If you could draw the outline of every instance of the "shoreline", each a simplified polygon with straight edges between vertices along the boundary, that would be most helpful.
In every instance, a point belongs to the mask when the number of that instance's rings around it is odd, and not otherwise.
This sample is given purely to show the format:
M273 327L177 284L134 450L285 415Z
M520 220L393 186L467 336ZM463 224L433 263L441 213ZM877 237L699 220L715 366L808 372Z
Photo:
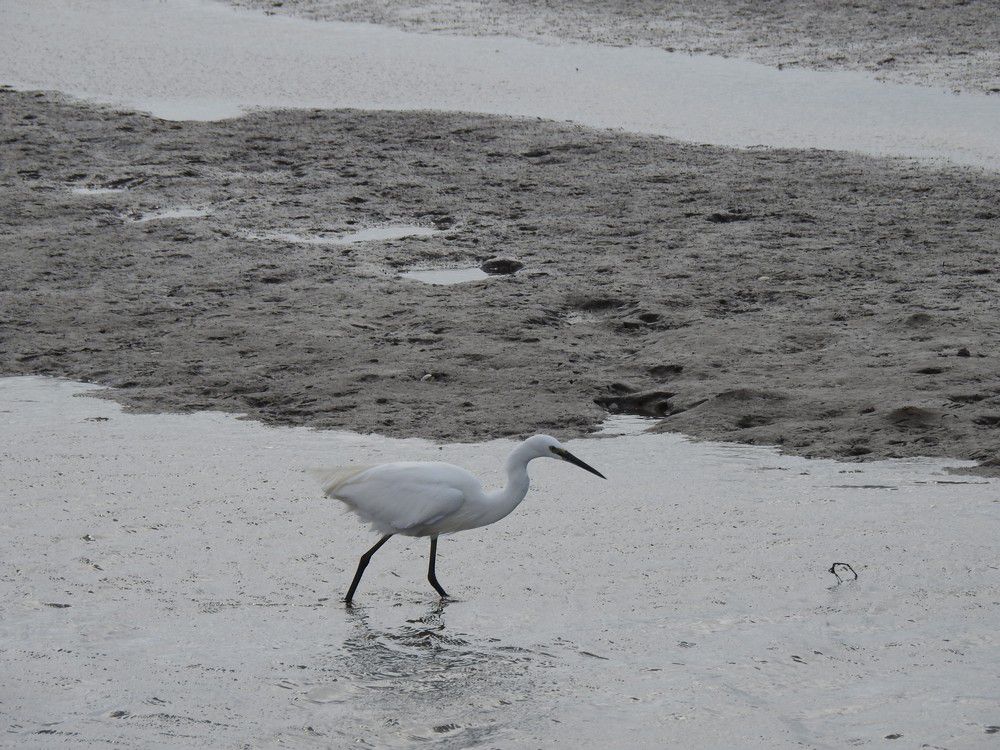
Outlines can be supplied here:
M643 47L748 60L779 68L863 71L885 81L945 87L950 90L1000 94L1000 25L995 7L985 2L953 2L887 3L882 0L841 0L822 4L822 11L803 3L743 4L725 0L674 0L667 4L641 0L602 3L589 0L572 0L557 5L517 0L439 0L417 3L407 0L379 0L362 4L345 0L227 0L231 5L276 14L322 20L365 22L417 32L587 42L623 47Z
M614 411L660 416L662 429L715 440L774 445L791 454L856 460L930 455L984 461L1000 453L1000 391L995 381L997 223L1000 176L834 152L725 149L530 120L428 112L276 111L215 123L174 122L5 89L2 131L13 150L0 186L5 202L18 208L0 224L11 270L0 296L6 315L0 373L56 375L117 387L121 402L142 410L242 412L266 422L464 442L550 431L564 438L586 435ZM492 257L515 257L527 267L517 274L451 286L435 286L398 278L408 268L473 267ZM418 224L439 233L342 247L259 237L276 232L316 238L384 224Z
M580 43L541 43L518 38L420 34L369 24L311 21L235 9L211 0L173 0L152 4L121 3L116 0L83 0L68 10L56 0L37 0L29 6L12 7L0 29L0 68L3 79L18 89L53 90L88 101L178 121L228 119L246 112L301 108L332 109L354 106L370 110L449 112L544 119L735 148L825 149L921 159L932 165L960 164L1000 172L996 125L1000 120L1000 97L882 82L858 71L781 70L757 62L636 47ZM125 64L132 59L146 60L143 66Z

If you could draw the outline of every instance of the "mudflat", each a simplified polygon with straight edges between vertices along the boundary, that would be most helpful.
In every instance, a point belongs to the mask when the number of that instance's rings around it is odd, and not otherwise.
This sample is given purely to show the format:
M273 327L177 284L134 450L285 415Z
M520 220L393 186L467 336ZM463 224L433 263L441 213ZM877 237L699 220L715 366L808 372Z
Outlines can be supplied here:
M464 442L545 431L567 438L589 433L611 412L656 416L658 428L709 438L779 446L798 455L840 457L946 456L991 461L1000 451L1000 383L997 373L1000 176L994 173L824 151L734 150L533 120L427 112L275 111L218 122L175 122L8 89L0 92L0 198L2 374L48 374L115 386L114 397L141 410L226 410L270 422ZM445 287L400 277L402 271L470 268L499 257L525 264L519 272ZM346 236L361 229L399 223L436 231L418 236L348 242Z

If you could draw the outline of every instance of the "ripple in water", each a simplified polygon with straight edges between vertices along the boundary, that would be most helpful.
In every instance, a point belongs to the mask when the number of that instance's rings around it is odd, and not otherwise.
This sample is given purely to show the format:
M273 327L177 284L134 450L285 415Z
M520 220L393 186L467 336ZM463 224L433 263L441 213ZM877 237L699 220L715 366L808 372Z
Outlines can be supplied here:
M464 748L523 732L525 723L531 720L529 696L535 691L542 676L540 672L552 658L521 647L503 646L499 641L478 639L449 629L445 622L445 604L436 604L425 613L397 627L376 628L364 611L350 612L354 632L346 638L336 658L322 670L330 680L306 687L301 699L330 714L321 717L328 733L354 745L376 747L410 746L417 742L439 748ZM311 719L316 729L320 719Z

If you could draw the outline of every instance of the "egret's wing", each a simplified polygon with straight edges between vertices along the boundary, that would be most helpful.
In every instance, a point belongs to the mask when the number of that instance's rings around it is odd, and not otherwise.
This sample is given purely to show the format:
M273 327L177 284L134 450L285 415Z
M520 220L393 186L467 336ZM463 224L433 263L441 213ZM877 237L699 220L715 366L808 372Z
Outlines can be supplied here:
M325 494L343 502L363 519L371 523L382 533L403 533L431 524L461 508L465 495L464 489L470 477L464 470L444 464L420 463L396 463L369 467L352 467L320 474Z

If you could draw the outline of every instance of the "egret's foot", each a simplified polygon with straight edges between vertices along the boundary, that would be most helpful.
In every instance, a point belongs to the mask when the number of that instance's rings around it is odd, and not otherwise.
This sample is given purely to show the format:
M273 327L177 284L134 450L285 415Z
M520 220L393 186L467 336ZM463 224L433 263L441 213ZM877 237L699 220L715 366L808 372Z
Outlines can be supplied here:
M460 600L450 595L442 595L430 605L435 615L439 615L443 614L446 608L452 604L458 602Z
M428 579L432 586L442 599L450 598L449 594L445 591L435 579Z

